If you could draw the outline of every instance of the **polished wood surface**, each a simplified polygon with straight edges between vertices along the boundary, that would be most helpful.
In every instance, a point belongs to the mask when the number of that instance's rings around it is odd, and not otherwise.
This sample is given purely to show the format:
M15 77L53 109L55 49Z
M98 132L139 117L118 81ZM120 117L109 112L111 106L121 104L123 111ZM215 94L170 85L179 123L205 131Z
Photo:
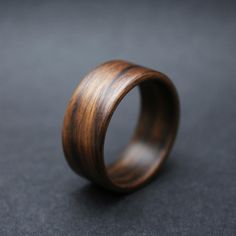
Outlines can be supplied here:
M167 157L174 142L177 131L179 119L179 99L175 88L173 84L166 75L156 71L124 61L118 60L107 62L99 66L92 71L83 79L75 90L68 105L65 115L62 133L63 149L67 160L71 168L80 175L104 187L117 192L127 192L135 190L147 183L157 172ZM113 113L124 96L135 86L139 87L141 98L141 109L138 123L133 136L126 148L120 155L117 161L108 166L105 165L104 158L104 144L106 132ZM124 122L132 122L128 120Z

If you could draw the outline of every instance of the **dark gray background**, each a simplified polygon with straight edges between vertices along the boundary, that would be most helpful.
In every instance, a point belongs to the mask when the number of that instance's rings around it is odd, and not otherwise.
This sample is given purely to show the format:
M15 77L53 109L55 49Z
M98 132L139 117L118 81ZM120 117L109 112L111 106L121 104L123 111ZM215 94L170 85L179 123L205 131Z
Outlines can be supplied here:
M232 235L236 235L236 158L236 104L236 9L233 1L191 1L54 1L0 1L0 235ZM164 168L154 181L146 187L135 193L121 197L96 187L74 174L66 164L61 147L60 132L64 111L70 95L80 79L92 68L103 61L119 58L129 60L161 71L170 76L178 89L181 100L181 123L177 141L168 161ZM114 155L130 132L129 125L134 123L137 106L137 94L133 93L121 107L118 118L113 120L113 131L109 137L107 151L108 155Z

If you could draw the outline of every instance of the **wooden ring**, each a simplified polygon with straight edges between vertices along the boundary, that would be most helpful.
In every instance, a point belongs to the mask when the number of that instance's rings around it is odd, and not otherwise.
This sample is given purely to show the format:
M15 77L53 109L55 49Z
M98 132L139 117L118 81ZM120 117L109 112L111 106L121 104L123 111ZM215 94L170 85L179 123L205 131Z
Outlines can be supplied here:
M104 187L117 192L127 192L135 190L146 183L156 174L167 157L174 142L177 132L179 117L179 101L176 89L168 77L160 72L156 71L124 61L117 60L115 61L109 61L99 66L89 73L80 83L74 92L68 105L65 115L62 133L63 148L65 156L71 168L80 175ZM104 162L104 144L106 132L113 113L124 96L137 85L141 95L141 110L137 126L131 141L118 160L107 167Z

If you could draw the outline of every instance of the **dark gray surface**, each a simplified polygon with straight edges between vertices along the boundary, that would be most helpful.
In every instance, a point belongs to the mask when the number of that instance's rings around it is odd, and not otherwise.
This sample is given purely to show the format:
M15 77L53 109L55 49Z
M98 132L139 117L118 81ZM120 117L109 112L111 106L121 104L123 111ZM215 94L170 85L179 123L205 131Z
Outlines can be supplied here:
M236 23L235 4L229 2L219 3L215 2L145 1L105 1L101 2L39 1L0 2L0 235L232 235L236 235L236 144L236 46ZM92 68L103 61L116 58L125 59L162 71L171 77L179 92L182 106L181 124L177 141L169 160L162 171L152 183L138 192L122 197L115 196L90 184L73 173L68 167L64 159L61 147L60 132L64 111L71 93L80 79ZM115 119L112 134L109 139L108 153L115 153L129 132L129 123L133 121L135 110L133 103L137 97L133 94L121 110L120 119Z

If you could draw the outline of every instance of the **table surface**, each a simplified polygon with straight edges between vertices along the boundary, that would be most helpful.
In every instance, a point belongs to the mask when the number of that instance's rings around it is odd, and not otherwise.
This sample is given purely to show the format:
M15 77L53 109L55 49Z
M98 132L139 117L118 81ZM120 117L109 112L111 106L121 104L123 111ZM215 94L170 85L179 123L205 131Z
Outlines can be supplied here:
M229 1L224 3L200 1L160 1L103 1L99 2L91 1L0 1L0 235L202 235L236 235L236 106L236 26L235 4ZM97 187L76 175L70 170L64 158L61 145L61 128L64 112L70 95L77 84L90 69L105 60L124 59L164 72L172 79L178 89L181 101L181 123L177 140L169 158L161 172L148 186L132 194L119 196ZM137 93L133 92L120 107L107 139L107 158L114 158L131 132L129 124L134 126L138 103Z

